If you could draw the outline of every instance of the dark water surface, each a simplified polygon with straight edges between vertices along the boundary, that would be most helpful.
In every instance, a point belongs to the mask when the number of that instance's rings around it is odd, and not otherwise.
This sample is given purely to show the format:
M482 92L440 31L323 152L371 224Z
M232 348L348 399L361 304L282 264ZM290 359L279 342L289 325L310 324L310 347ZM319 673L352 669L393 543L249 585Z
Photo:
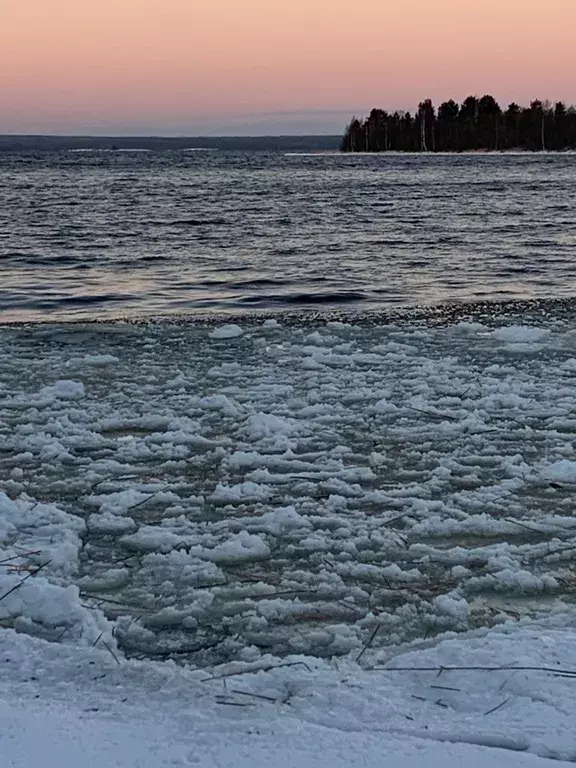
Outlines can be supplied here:
M93 319L206 311L239 313L265 309L376 309L454 301L575 296L576 292L576 154L500 155L357 155L248 152L118 152L2 153L0 159L0 320Z

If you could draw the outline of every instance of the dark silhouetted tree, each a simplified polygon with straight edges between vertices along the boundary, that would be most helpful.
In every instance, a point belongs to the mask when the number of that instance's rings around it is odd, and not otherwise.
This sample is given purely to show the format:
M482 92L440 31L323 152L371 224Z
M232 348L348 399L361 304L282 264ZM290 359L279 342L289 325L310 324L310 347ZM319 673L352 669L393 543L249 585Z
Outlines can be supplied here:
M494 150L499 148L499 142L500 124L502 112L500 106L491 95L485 95L478 101L477 110L477 128L482 148Z
M397 151L418 152L522 149L532 151L576 148L576 109L558 101L553 107L550 102L535 100L527 108L511 102L504 113L493 96L487 94L481 97L468 96L460 106L453 99L443 102L436 113L432 100L427 99L421 102L415 115L399 112L390 113L381 109L373 109L364 121L354 117L347 128L340 149L349 152L374 152Z
M504 122L506 133L506 141L505 148L509 149L514 148L518 148L520 145L520 121L521 109L519 105L515 103L511 103L508 107L504 115Z

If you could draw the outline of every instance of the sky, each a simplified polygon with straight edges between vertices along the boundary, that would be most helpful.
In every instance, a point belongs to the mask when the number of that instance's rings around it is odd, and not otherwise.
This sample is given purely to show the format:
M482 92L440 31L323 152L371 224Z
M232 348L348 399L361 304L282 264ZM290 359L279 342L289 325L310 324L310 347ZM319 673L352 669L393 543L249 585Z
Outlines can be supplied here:
M0 0L0 133L218 135L302 133L340 133L352 114L365 114L370 108L413 109L423 98L462 100L466 95L492 93L504 105L513 100L522 103L537 98L576 102L575 0L317 0Z

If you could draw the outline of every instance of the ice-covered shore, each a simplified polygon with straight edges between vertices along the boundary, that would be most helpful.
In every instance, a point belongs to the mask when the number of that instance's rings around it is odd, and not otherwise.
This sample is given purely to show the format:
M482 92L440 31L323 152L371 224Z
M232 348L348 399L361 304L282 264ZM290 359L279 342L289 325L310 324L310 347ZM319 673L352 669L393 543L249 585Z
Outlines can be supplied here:
M378 666L518 666L575 669L573 615L575 531L573 492L576 481L576 318L569 314L431 326L419 322L362 326L349 323L226 325L217 327L140 324L5 327L0 330L0 641L5 657L3 738L14 767L33 763L18 734L32 735L40 722L65 729L45 747L72 755L76 728L93 751L93 764L129 765L226 764L237 751L253 766L272 750L277 765L378 764L384 732L388 752L405 765L442 758L442 765L500 764L529 765L538 757L512 756L511 749L568 761L576 760L568 718L575 716L574 678L537 670L493 672L391 673L374 671ZM213 672L194 672L125 657L177 659ZM254 674L201 683L201 678L245 671ZM295 758L283 753L298 732L302 736ZM154 750L170 735L175 745L160 758ZM102 731L120 752L97 743ZM48 717L39 712L47 700L54 706ZM221 732L217 754L208 747ZM183 734L195 722L193 740Z
M105 768L156 768L174 766L261 768L342 768L366 766L389 768L487 768L523 768L573 764L576 760L576 674L576 633L573 612L540 622L526 622L460 636L394 655L384 669L362 670L351 660L335 662L307 657L291 657L269 669L266 658L254 665L233 665L210 672L186 670L169 662L123 661L119 666L104 649L67 647L7 631L0 633L0 751L2 767L23 768L41 764L53 768ZM448 667L476 667L472 670L442 669Z

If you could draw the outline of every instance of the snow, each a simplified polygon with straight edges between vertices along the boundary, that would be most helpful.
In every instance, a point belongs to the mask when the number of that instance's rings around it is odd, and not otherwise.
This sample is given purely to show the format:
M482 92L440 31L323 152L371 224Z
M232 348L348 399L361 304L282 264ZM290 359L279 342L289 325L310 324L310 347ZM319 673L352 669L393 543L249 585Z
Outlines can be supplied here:
M106 649L67 648L6 630L0 633L0 655L4 666L0 687L0 749L3 767L24 768L38 764L63 768L117 766L123 768L153 768L169 766L264 768L268 766L327 768L370 765L399 768L445 767L543 768L573 763L576 758L576 737L573 726L576 715L576 677L561 671L576 668L575 617L573 613L434 642L418 649L398 649L384 664L365 669L353 660L334 662L296 656L281 660L242 661L212 671L190 670L165 662L116 660Z
M112 625L98 609L90 610L83 605L78 587L71 583L78 570L78 557L82 545L80 537L86 527L82 519L67 513L55 506L23 500L13 501L0 491L0 626L13 626L19 631L65 642L89 644L100 638L115 645L112 636Z
M576 745L570 723L576 709L573 678L530 670L493 672L389 673L379 666L576 666L572 566L576 542L573 495L576 472L575 319L568 315L457 325L273 323L215 328L154 324L0 328L0 642L7 676L0 682L6 725L0 746L10 765L76 765L80 748L88 765L290 765L435 765L543 765L547 759L576 761ZM202 681L233 672L227 680Z

